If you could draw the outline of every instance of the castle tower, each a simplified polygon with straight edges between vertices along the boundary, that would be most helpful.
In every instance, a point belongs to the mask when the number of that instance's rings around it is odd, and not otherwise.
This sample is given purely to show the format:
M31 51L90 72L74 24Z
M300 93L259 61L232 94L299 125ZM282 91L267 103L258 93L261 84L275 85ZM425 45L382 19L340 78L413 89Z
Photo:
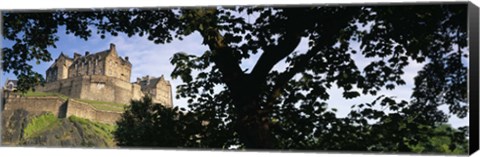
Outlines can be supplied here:
M52 82L57 80L66 79L67 79L69 75L68 72L69 72L68 69L71 65L73 61L73 59L69 57L62 52L52 65L47 69L46 74L46 82Z
M110 44L110 48L111 49L107 50L107 53L105 57L105 71L104 75L113 77L118 78L125 81L130 81L131 72L132 64L129 62L128 57L123 58L119 56L116 50L116 48L114 44Z
M136 84L138 84L141 86L141 90L145 95L149 95L152 99L153 103L158 103L163 105L167 107L173 107L173 102L171 85L169 81L165 80L163 75L160 77L151 77L147 75L141 78L137 78L137 80Z

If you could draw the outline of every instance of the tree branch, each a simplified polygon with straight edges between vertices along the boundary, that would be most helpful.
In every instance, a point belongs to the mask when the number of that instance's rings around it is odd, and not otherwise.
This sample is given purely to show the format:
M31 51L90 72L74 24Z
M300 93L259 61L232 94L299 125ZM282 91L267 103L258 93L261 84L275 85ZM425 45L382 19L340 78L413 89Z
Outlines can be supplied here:
M279 43L275 46L271 46L264 49L264 52L260 57L253 69L251 73L251 75L257 79L258 80L265 80L266 77L269 72L278 62L286 57L293 52L294 49L299 45L301 38L300 34L298 33L288 32L283 36L283 40L279 41Z
M341 33L340 32L346 27L347 27L351 19L350 14L344 14L326 15L320 19L331 22L320 24L316 29L325 30L329 31L322 31L318 32L321 38L313 38L317 43L308 50L305 55L301 56L293 63L293 67L288 69L279 75L274 81L274 86L271 93L267 98L267 108L272 108L274 100L281 95L282 89L287 85L288 81L294 77L298 73L304 71L309 64L309 62L316 54L322 50L327 49L331 47L338 42L338 38ZM354 10L346 10L355 12L357 10L353 9ZM332 29L336 27L338 29ZM305 20L306 18L302 19Z
M293 67L288 69L279 75L274 81L274 86L270 95L268 96L267 101L267 108L271 108L275 99L280 96L282 88L283 90L286 85L287 85L288 81L294 77L297 73L304 71L307 66L308 64L309 66L309 60L311 60L319 51L319 47L315 47L306 52L307 53L300 58L294 63Z
M311 24L307 21L312 18L303 10L291 8L284 9L283 15L287 18L285 22L288 27L285 27L285 34L282 36L280 38L277 45L268 46L263 50L264 52L260 57L253 69L251 75L257 80L265 80L267 75L274 66L280 61L285 58L294 51L301 41L302 33ZM294 18L296 17L305 17L303 18Z
M195 12L201 22L197 28L197 29L204 38L204 43L207 44L212 52L212 60L216 65L223 76L222 79L230 89L234 92L238 91L238 86L239 81L244 80L244 73L239 65L239 62L233 55L234 50L228 46L220 32L215 25L210 22L206 22L201 20L205 16L216 16L214 12L218 11L214 8L208 8L206 9Z

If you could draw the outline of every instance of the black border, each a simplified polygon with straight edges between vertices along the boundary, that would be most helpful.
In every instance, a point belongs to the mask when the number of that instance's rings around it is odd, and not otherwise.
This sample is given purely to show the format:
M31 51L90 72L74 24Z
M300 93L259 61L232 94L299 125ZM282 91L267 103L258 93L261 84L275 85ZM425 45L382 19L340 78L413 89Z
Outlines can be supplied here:
M468 80L469 86L469 109L470 114L469 119L469 154L471 155L479 149L479 111L480 113L479 106L479 79L480 81L479 74L479 9L476 5L469 1L468 10L468 30L470 58L469 59L469 82Z
M469 154L471 155L479 150L479 134L480 130L479 125L480 112L479 105L479 80L480 82L479 73L479 57L480 59L479 50L479 7L470 1L467 8L468 12L468 26L469 62L469 68L468 70L469 74L468 78L469 90L468 94L469 108ZM356 2L336 4L326 4L322 3L314 4L298 4L300 5L290 4L284 6L294 7L299 6L319 5L338 6L354 6L358 5L363 6L374 6L378 5L383 6L408 5L419 5L442 4L464 4L464 2L459 2L455 1L451 2L430 2L421 1L417 2L385 2L363 3L354 3ZM2 12L42 12L42 9L26 9L18 10L0 9L0 37L2 34L2 28L3 24L2 17ZM370 154L369 152L354 152L350 155L361 155ZM123 9L131 7L108 7L102 9ZM257 6L280 6L282 5L268 4L260 4ZM91 9L74 8L70 8L66 10L89 10ZM138 7L136 8L148 9L157 8L159 7ZM221 5L224 6L250 6L248 5ZM180 6L162 6L162 8L177 7L182 7ZM191 6L191 8L202 7L209 7L207 6ZM2 137L0 135L0 147L6 147L1 145ZM370 152L373 154L383 154L380 152ZM314 152L317 153L328 153L333 151L327 151L325 152ZM180 149L180 151L189 151L189 149ZM55 10L55 8L47 9L45 11ZM4 105L0 101L0 109ZM3 71L0 67L0 74L3 74ZM3 94L0 90L0 98ZM0 59L2 55L0 48ZM213 7L218 5L209 5ZM166 150L160 148L157 150ZM347 154L352 152L343 152ZM417 154L421 156L426 154ZM0 114L2 114L2 110L0 110ZM0 115L0 123L2 117ZM2 128L0 125L0 133ZM72 148L71 146L66 148ZM129 150L128 148L123 150ZM177 148L172 150L178 150ZM342 153L341 151L336 153Z

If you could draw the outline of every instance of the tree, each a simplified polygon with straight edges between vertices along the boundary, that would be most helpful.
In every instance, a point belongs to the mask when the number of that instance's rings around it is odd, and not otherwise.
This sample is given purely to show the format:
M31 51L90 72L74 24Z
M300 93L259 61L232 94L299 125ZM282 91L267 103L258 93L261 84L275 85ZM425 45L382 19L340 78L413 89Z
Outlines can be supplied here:
M203 37L202 43L208 46L209 50L200 56L178 53L172 57L171 62L175 67L171 76L180 78L186 83L178 86L177 97L189 98L191 112L200 113L199 120L213 120L211 127L221 126L230 128L226 137L238 137L239 143L247 148L267 149L272 148L302 148L409 151L408 144L423 138L414 135L446 121L448 116L437 108L443 104L449 105L450 112L460 117L465 117L467 112L466 81L466 67L461 60L467 58L466 4L444 4L440 5L396 6L361 6L255 7L230 7L186 8L160 9L93 10L93 12L61 11L37 14L25 13L5 13L4 39L17 41L13 48L4 48L4 68L6 72L12 71L19 76L23 76L36 81L24 81L28 84L41 82L24 62L34 59L46 61L51 58L45 50L47 46L55 46L57 26L65 25L68 32L87 40L92 33L88 26L94 26L101 37L125 32L128 36L141 35L158 44L171 42L197 32ZM346 118L336 118L335 113L327 110L325 100L329 99L328 89L335 85L343 90L343 96L348 99L366 95L376 95L381 88L391 89L406 83L402 78L404 68L410 60L427 63L415 79L414 93L410 101L398 101L381 95L373 103L361 104ZM256 53L262 54L252 69L241 69L240 63ZM356 55L377 60L359 69L352 57ZM309 40L308 50L304 52L294 52L303 37ZM272 68L281 61L288 65L286 71L277 71ZM350 42L359 42L362 49L358 53L350 47ZM373 109L372 105L380 105L394 113ZM224 86L223 91L215 92L214 86ZM242 15L257 17L250 22ZM394 131L384 128L398 127L404 130ZM378 120L376 124L369 124L366 120ZM200 71L198 75L192 76L192 71Z
M186 114L186 115L179 111L177 107L172 109L167 108L159 104L153 104L150 97L145 97L141 100L135 101L132 100L131 105L127 106L125 111L122 116L121 120L116 123L118 127L114 134L118 146L132 147L136 146L149 147L176 147L180 145L189 145L187 144L189 138L194 138L195 134L186 132L184 122L191 123L200 123L192 120L190 114ZM187 125L191 128L194 124Z
M186 148L224 148L231 142L229 141L235 138L229 137L223 137L225 133L230 132L227 127L217 127L213 130L207 125L212 125L216 121L207 121L199 120L197 113L189 111L187 111L183 108L176 107L172 108L168 108L160 104L154 104L151 98L147 96L140 100L132 100L131 105L127 106L125 111L122 115L122 117L117 123L118 128L116 130L114 134L118 146L125 147L163 147Z
M468 140L457 137L463 137L466 135L457 135L460 134L468 134L467 128L463 128L455 129L448 125L441 125L432 131L434 135L430 137L430 139L422 142L412 147L413 151L418 152L437 152L455 154L465 154L468 150Z

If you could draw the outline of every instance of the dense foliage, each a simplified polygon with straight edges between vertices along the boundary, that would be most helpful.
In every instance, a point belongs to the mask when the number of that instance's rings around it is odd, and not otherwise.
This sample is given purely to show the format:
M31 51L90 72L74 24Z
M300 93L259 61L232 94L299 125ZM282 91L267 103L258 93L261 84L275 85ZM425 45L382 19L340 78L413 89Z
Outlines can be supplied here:
M171 77L183 79L184 84L177 86L177 98L188 98L190 111L197 127L199 122L208 121L203 133L193 133L183 129L188 127L178 123L182 116L173 116L176 111L155 108L137 109L134 104L124 117L125 125L117 134L126 138L120 145L137 146L177 146L186 144L196 135L212 141L202 146L219 148L234 146L260 149L264 148L342 150L411 151L413 146L434 136L431 130L443 123L452 115L462 118L468 113L467 96L467 71L465 61L467 57L467 4L445 4L441 5L393 6L358 6L340 7L336 6L278 7L231 7L107 10L97 10L93 12L61 11L50 13L4 13L4 39L17 42L12 48L4 48L3 68L7 72L13 71L20 79L20 87L26 89L42 81L26 62L32 60L49 61L51 57L45 47L55 46L57 26L66 26L67 32L87 40L92 34L90 27L94 27L101 36L125 33L129 36L137 35L146 37L157 44L170 42L198 32L203 38L203 42L210 50L199 56L178 52L170 61L175 67ZM337 118L335 112L326 110L327 106L325 102L330 96L327 90L335 86L340 88L347 99L368 95L379 96L371 103L357 104L346 118ZM409 62L426 63L415 79L415 84L411 100L397 100L392 97L376 94L383 89L389 90L406 83L402 77ZM151 128L127 121L132 118L140 123L151 124L155 128L167 126L172 130L161 133L173 136L163 136L158 133L150 134ZM240 64L254 54L261 54L253 69L241 69ZM309 39L307 52L294 52L302 39ZM375 60L360 69L353 56ZM277 71L272 68L280 62L288 65L285 71ZM351 48L353 42L360 42L360 52ZM439 107L448 104L449 113L444 113ZM163 110L157 113L147 114L151 110ZM146 142L153 138L158 138L158 142ZM458 134L458 138L465 138L466 134ZM214 87L221 87L221 91L215 91ZM127 128L136 128L131 133ZM145 115L135 115L137 111ZM192 71L199 71L195 76Z
M412 151L417 152L436 153L461 154L465 154L469 149L467 140L460 137L466 136L464 134L468 132L467 128L460 128L459 130L451 128L449 125L442 125L432 130L432 135L429 140L420 142L416 145L412 146Z
M122 116L121 120L116 123L118 127L114 134L119 146L124 147L161 147L210 148L225 148L227 142L232 139L228 137L221 137L228 133L232 131L224 130L229 128L211 128L206 126L211 125L212 121L202 121L198 119L197 114L178 107L171 108L167 108L160 104L154 104L148 95L141 100L132 100L131 105L126 107L126 111Z
M121 120L117 122L118 128L114 133L117 144L122 147L136 147L185 148L203 148L226 149L237 149L242 147L238 140L238 136L232 135L233 130L228 126L221 126L222 122L212 119L214 121L200 121L199 117L206 115L176 107L172 108L167 108L160 104L154 104L148 96L140 100L136 101L132 101L132 105L127 107L126 111L123 115ZM465 138L468 133L468 128L464 127L456 129L444 124L433 127L426 126L420 131L416 131L417 134L406 134L402 135L397 131L408 131L405 127L404 123L399 124L401 129L397 130L393 129L381 129L377 126L372 127L368 130L353 131L358 127L350 126L347 124L336 126L337 131L314 135L305 135L309 132L302 127L310 124L289 124L292 128L280 128L285 131L279 131L278 136L285 136L278 141L279 148L290 149L317 150L339 150L362 151L366 150L379 151L396 151L391 148L399 148L397 140L409 141L403 147L404 151L420 153L432 153L465 154L468 150L468 140ZM297 110L291 108L292 113L284 114L282 118L291 118ZM279 119L273 119L275 125L279 123ZM396 141L385 141L388 139L395 139ZM301 133L297 136L293 136L295 133ZM288 133L285 129L293 130ZM349 134L343 134L340 132L346 132ZM418 142L412 142L415 138ZM407 135L413 138L406 138ZM294 122L302 122L302 120L296 121ZM380 131L390 131L388 132L378 132ZM393 135L384 136L391 133ZM338 140L346 142L341 143ZM296 129L300 131L292 131Z

